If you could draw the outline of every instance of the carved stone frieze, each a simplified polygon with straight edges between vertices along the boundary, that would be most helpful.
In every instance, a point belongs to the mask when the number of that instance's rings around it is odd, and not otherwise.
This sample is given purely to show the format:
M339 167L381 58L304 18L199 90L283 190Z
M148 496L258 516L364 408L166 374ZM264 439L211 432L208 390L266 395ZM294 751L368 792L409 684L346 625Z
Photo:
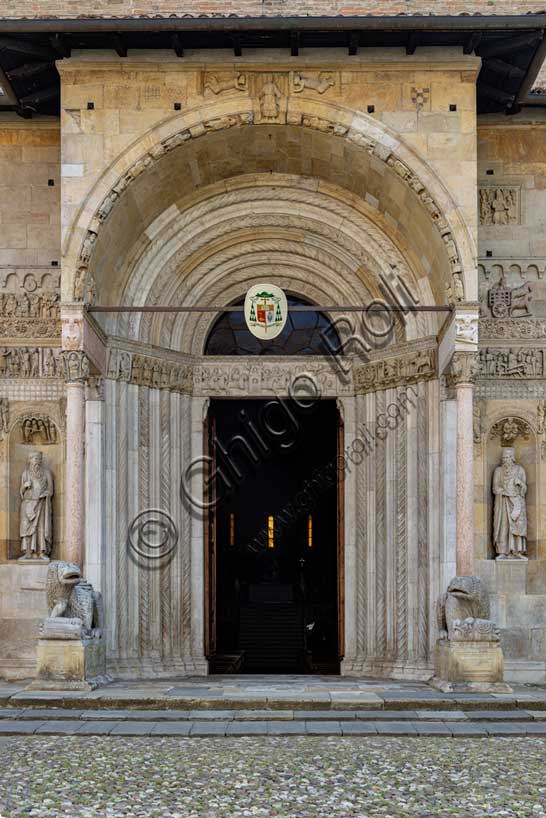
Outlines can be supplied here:
M513 186L488 186L480 188L479 195L479 207L480 223L483 225L491 225L504 226L512 224L518 224L520 217L520 191L519 187Z
M61 336L61 323L59 319L23 318L10 318L0 317L0 338L56 338Z
M67 383L83 382L86 381L90 373L90 365L88 357L84 352L75 350L71 351L62 350L61 355L64 367L64 376Z
M434 198L417 175L393 153L391 148L353 127L349 127L339 122L287 110L289 86L287 73L264 73L256 72L248 75L249 94L255 101L255 112L238 113L200 122L169 137L153 147L123 174L100 204L89 226L80 251L81 269L86 270L102 224L109 216L118 199L131 183L143 173L156 161L188 140L200 137L210 132L253 124L286 122L291 125L304 127L341 137L363 148L385 163L408 185L428 212L432 221L443 240L453 276L452 297L455 301L463 300L462 268L457 248L447 222Z
M174 362L155 357L130 353L123 350L111 350L108 363L107 378L123 381L141 386L158 389L166 389L191 394L192 384L191 366Z
M526 441L529 440L531 430L529 424L520 418L516 417L506 417L495 423L490 430L490 438L493 439L499 438L502 446L510 446L514 443L516 439L520 438Z
M59 357L60 350L51 348L27 347L0 347L0 377L21 378L62 377L63 372Z
M473 352L456 351L453 355L450 362L448 373L446 375L448 386L456 386L464 384L473 384L478 373L479 367L478 356Z
M315 398L351 394L352 386L349 377L345 380L339 377L331 366L324 362L258 362L224 361L220 364L208 361L193 367L193 394L200 396L245 395L289 395L296 398L310 397Z
M546 319L520 318L522 319L512 318L494 320L496 319L485 318L487 319L480 319L480 337L482 340L521 339L537 340L546 338Z
M480 349L479 357L480 365L479 378L502 378L525 379L542 378L544 374L544 353L541 349L519 348L491 348Z
M519 275L521 279L539 280L543 278L546 272L546 258L542 256L516 257L508 257L492 256L490 257L480 257L478 264L478 271L481 277L487 281L494 274L500 273L501 276L506 276L511 273L515 272Z
M52 289L39 293L34 290L28 290L22 284L19 292L0 292L0 315L5 318L24 318L59 319L59 304L60 296L57 290Z
M355 392L364 393L395 387L422 380L429 380L437 377L436 351L432 349L415 351L414 353L372 362L360 367L355 367L354 377L355 383Z

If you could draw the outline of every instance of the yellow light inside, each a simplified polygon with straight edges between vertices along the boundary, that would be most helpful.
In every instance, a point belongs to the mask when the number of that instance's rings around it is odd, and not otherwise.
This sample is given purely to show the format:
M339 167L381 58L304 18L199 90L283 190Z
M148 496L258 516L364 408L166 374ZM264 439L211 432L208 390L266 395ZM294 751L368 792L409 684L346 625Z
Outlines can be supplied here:
M274 516L270 515L272 516L268 516L268 549L274 549Z
M234 513L230 513L230 529L229 540L230 546L234 546L235 544L235 517Z
M308 515L308 547L311 548L313 547L313 522L312 515Z

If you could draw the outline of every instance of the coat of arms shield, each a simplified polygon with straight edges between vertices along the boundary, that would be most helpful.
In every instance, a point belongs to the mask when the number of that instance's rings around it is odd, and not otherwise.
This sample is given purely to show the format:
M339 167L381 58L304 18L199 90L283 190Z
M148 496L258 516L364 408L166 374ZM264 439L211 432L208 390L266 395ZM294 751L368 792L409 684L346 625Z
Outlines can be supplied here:
M286 323L288 312L287 300L283 290L273 284L257 284L248 290L245 300L245 320L248 328L253 335L263 340L272 340L281 333Z

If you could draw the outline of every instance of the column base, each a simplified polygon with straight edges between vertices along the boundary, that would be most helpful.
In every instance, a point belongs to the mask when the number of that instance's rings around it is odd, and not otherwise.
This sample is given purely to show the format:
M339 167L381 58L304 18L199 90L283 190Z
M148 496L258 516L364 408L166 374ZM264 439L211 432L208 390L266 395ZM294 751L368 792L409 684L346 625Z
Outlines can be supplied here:
M498 642L463 642L444 640L438 640L436 647L435 666L435 675L429 684L443 692L456 693L511 693L512 689L504 680L504 661L502 649Z
M105 668L105 649L104 642L100 637L90 639L39 639L37 651L37 676L26 690L71 690L90 691L102 684L106 684L112 680L107 676Z

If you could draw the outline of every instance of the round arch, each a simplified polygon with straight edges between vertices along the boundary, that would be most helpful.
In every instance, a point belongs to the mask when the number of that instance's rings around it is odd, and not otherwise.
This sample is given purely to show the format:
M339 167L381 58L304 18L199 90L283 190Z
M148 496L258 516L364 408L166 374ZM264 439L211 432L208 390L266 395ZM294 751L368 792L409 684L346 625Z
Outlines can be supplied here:
M129 192L170 157L179 156L203 143L211 153L226 135L236 132L239 138L245 132L312 132L311 138L301 139L300 159L308 151L309 176L328 182L331 169L327 159L319 160L325 144L332 145L330 155L341 156L348 169L349 181L345 186L358 192L358 178L382 177L384 188L404 189L401 206L396 207L395 192L391 197L391 211L375 206L384 218L411 234L407 204L411 200L421 246L435 246L435 257L427 262L442 268L444 286L451 283L451 275L461 276L466 300L476 299L474 238L460 210L448 191L425 161L384 125L344 107L321 101L289 100L286 126L267 126L255 122L252 99L233 98L201 105L164 121L137 140L102 174L81 206L67 234L64 245L63 300L73 300L83 276L94 273L94 257L106 224L124 220L120 215ZM376 197L368 190L367 200L373 202ZM425 221L428 225L428 237L424 239ZM436 293L436 304L445 301ZM413 252L418 256L418 246Z

